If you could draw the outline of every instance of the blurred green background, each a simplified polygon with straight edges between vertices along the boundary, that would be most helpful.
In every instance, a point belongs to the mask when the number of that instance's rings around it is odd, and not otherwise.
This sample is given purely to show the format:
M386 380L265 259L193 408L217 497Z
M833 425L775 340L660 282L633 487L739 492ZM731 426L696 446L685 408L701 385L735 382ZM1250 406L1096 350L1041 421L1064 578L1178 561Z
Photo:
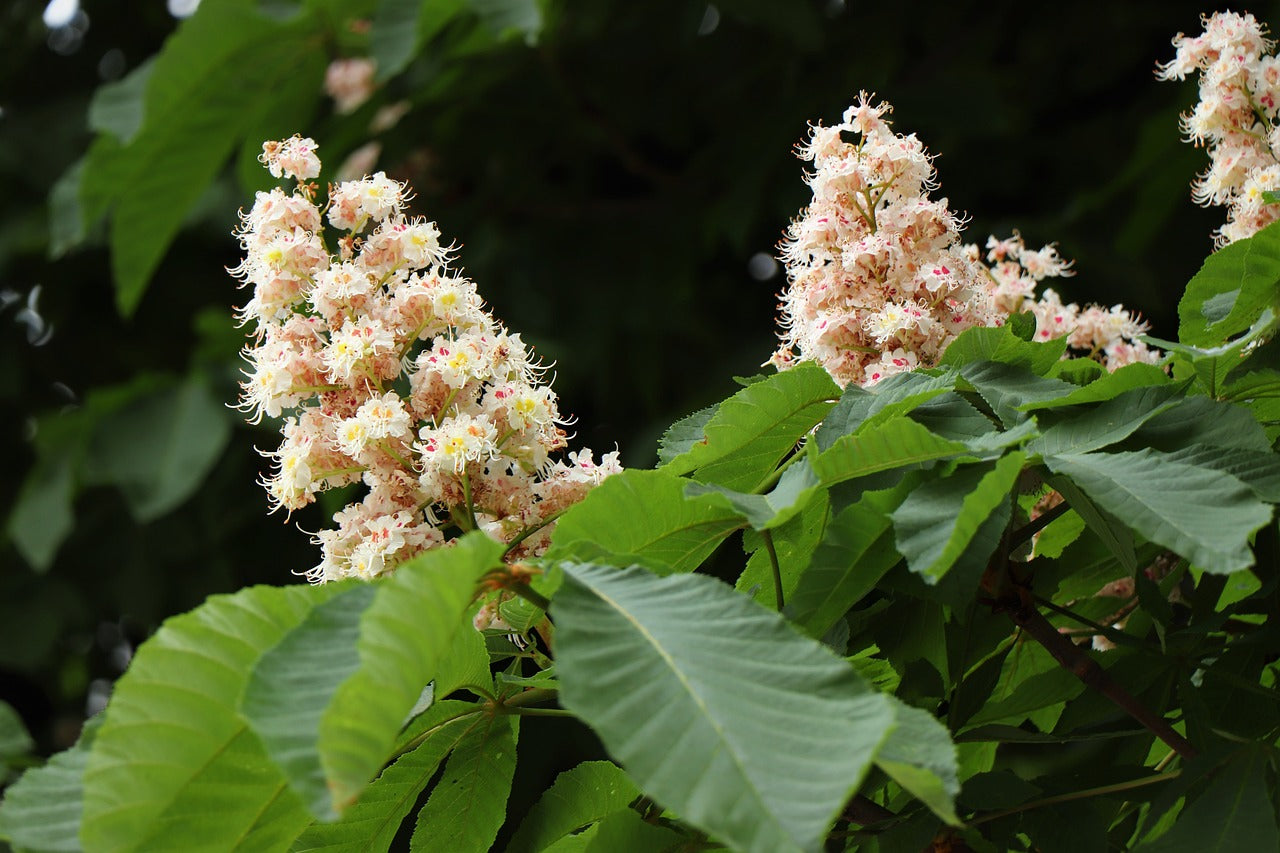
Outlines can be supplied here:
M811 120L835 121L861 88L893 102L897 130L916 133L936 155L943 194L970 217L970 241L1019 228L1032 245L1056 240L1079 274L1060 289L1072 301L1124 302L1149 317L1155 335L1174 336L1176 298L1208 252L1221 212L1194 207L1187 187L1205 156L1179 140L1176 114L1195 100L1194 84L1157 84L1151 73L1177 31L1198 32L1200 4L1176 2L1029 4L731 0L684 2L450 0L287 3L209 0L187 21L192 2L8 2L0 15L0 361L5 530L0 546L0 698L19 710L45 754L70 744L86 714L100 708L133 649L167 616L193 607L210 594L254 583L291 583L317 559L305 533L267 513L256 446L275 446L272 428L247 426L224 404L235 401L240 336L230 312L244 298L224 269L237 263L236 214L269 179L250 162L265 132L314 136L329 169L372 137L383 145L378 167L417 189L412 211L437 220L496 315L552 362L562 410L578 416L576 446L621 450L625 465L649 467L665 425L734 391L733 375L754 373L774 348L774 302L785 281L771 258L784 227L807 201L801 163L791 153ZM187 93L162 115L137 113L136 100L100 98L91 131L90 101L99 86L130 78L178 31L235 6L289 35L289 53L267 38L224 59L217 75L173 52L154 78L188 69ZM339 116L319 88L325 62L373 50L401 50L403 64L356 113ZM134 135L155 147L140 169L120 171L93 210L90 184L64 178L94 144L105 163ZM369 133L377 108L403 101L410 110L391 130ZM333 504L294 515L297 526L317 530ZM1251 9L1263 20L1280 21L1276 3ZM220 116L246 115L233 134ZM242 34L210 27L231 46Z

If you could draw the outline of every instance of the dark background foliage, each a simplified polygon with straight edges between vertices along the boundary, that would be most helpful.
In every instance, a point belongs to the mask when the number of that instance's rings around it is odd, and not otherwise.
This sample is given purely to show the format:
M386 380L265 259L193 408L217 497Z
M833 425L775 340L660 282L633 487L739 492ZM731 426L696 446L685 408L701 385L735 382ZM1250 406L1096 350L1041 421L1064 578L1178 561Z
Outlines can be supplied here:
M1019 228L1033 245L1056 240L1079 274L1061 288L1066 299L1126 304L1145 313L1158 336L1174 336L1176 298L1209 249L1219 212L1196 209L1186 187L1205 159L1179 140L1176 114L1194 100L1194 85L1156 84L1151 73L1176 31L1197 31L1200 4L1159 2L1054 4L988 3L877 4L831 1L628 2L548 3L536 46L515 38L472 51L463 32L446 29L376 97L379 104L407 96L415 107L383 140L380 168L416 187L415 211L437 220L497 316L554 363L562 409L578 415L576 446L621 450L628 466L653 465L657 437L670 421L732 392L732 375L755 373L774 347L774 300L785 279L767 262L787 222L807 201L801 163L790 153L810 120L834 121L861 88L893 102L897 130L917 133L937 158L943 194L970 217L970 240ZM41 2L13 2L0 11L0 320L0 394L6 518L36 465L33 438L59 442L58 424L82 411L87 397L146 375L206 370L220 399L234 401L239 334L229 316L240 295L223 269L236 263L235 211L252 197L230 165L190 214L132 317L117 313L107 249L101 235L51 261L48 193L91 142L85 114L94 89L154 55L178 24L161 3L86 2L73 27L49 31ZM75 497L74 526L47 568L29 565L7 535L0 543L0 697L19 709L45 752L70 744L86 712L99 708L130 651L165 619L215 593L254 583L290 583L316 559L306 535L266 513L255 446L273 446L271 428L239 425L194 497L148 523L135 522L118 488L90 484ZM352 116L334 116L326 101L298 131L315 137L329 166L363 142L373 104ZM292 519L308 530L324 525L333 503ZM1280 20L1273 5L1251 9L1263 20Z

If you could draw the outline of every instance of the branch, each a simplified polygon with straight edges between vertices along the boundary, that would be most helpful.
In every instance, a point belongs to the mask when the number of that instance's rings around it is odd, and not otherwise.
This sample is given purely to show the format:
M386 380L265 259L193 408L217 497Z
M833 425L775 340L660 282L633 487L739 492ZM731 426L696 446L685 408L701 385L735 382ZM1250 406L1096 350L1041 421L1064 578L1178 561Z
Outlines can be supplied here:
M1088 687L1104 695L1184 758L1194 758L1198 753L1195 747L1171 727L1165 720L1140 703L1092 659L1056 629L1039 611L1023 589L1018 606L1002 608L1023 631L1043 646L1058 663L1077 677Z

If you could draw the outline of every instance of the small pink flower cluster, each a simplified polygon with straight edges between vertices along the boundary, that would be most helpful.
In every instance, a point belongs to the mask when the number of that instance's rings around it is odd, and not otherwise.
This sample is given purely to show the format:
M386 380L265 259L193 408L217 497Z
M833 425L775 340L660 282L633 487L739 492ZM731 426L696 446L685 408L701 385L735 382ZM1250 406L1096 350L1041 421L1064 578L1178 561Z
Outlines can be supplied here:
M780 297L781 346L769 361L781 370L804 358L818 362L841 384L873 385L891 375L934 364L956 335L973 326L1001 326L1012 312L1035 311L1042 340L1070 334L1069 343L1112 368L1136 360L1152 361L1156 356L1132 338L1144 328L1119 307L1111 310L1063 306L1051 290L1037 302L1034 289L1045 278L1072 274L1053 246L1030 251L1019 236L988 242L987 263L977 246L960 244L961 220L949 209L946 199L932 200L927 195L938 186L930 157L915 135L894 135L886 118L892 107L863 93L837 125L812 127L809 141L798 148L800 158L814 162L814 171L806 176L813 192L813 202L790 227L780 247L790 286ZM1095 321L1098 313L1129 318L1123 328ZM1082 317L1093 325L1080 328Z
M375 77L376 65L373 59L363 57L355 57L333 60L326 70L324 85L326 93L334 100L336 111L340 114L347 114L355 111L371 96L375 88Z
M1223 12L1202 19L1204 32L1193 38L1180 33L1171 41L1176 49L1175 59L1156 68L1159 80L1181 80L1199 71L1199 102L1181 118L1182 129L1189 142L1207 147L1210 158L1209 168L1193 183L1192 196L1199 204L1228 207L1228 220L1215 234L1216 247L1247 238L1280 217L1280 206L1266 203L1264 193L1280 191L1280 58L1269 54L1274 45L1265 35L1265 28L1250 14Z
M263 480L274 509L292 511L313 502L318 492L363 481L369 493L333 516L338 528L316 534L324 557L307 575L315 583L347 577L373 578L425 549L444 544L448 535L478 528L512 545L511 558L533 556L545 549L555 517L619 467L616 451L595 462L590 449L568 454L568 463L550 458L567 444L556 397L524 344L486 312L473 282L449 269L453 248L442 246L436 223L406 216L407 187L380 174L331 186L323 209L314 200L320 165L313 140L297 138L265 144L261 159L273 175L299 179L297 190L259 192L238 233L246 258L230 272L254 290L239 315L256 327L254 342L243 353L248 363L239 406L255 421L284 416L282 445L270 454L275 470ZM326 249L324 220L341 235L336 256Z

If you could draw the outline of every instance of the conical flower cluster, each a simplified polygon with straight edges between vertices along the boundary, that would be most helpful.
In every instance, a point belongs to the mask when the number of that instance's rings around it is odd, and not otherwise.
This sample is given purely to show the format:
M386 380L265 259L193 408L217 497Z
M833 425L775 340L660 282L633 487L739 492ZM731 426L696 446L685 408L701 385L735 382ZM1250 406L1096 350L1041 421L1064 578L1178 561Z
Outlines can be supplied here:
M568 454L567 462L552 457L567 444L556 396L518 334L510 333L485 310L474 283L451 268L452 248L442 245L436 223L406 216L407 187L380 174L331 186L323 208L310 181L321 172L313 141L296 137L266 144L261 159L274 176L298 179L296 190L259 192L238 233L246 258L232 273L254 290L240 317L254 328L240 404L255 423L265 416L282 419L283 443L272 453L273 471L264 481L273 509L293 510L309 504L324 490L363 481L368 493L333 516L337 526L317 533L323 559L307 576L316 583L352 576L370 579L462 532L478 528L512 545L511 557L540 554L556 516L620 466L615 452L596 462L590 449ZM325 221L339 237L333 254L326 244Z
M886 117L892 107L863 93L837 125L812 127L809 140L798 148L799 156L815 165L807 177L814 200L791 225L780 248L790 285L780 298L781 345L770 361L781 370L802 359L817 361L841 384L873 385L890 375L935 364L949 343L969 327L1002 325L1010 314L1030 310L1037 316L1037 335L1042 341L1067 336L1071 347L1113 368L1136 360L1153 361L1156 356L1134 338L1146 328L1120 306L1108 309L1063 304L1051 289L1037 299L1035 289L1046 278L1070 275L1069 265L1052 246L1029 250L1017 234L1006 240L989 239L985 261L978 247L960 243L961 220L943 200L928 197L938 184L930 157L916 136L894 134Z
M1280 58L1270 54L1275 44L1265 37L1265 28L1250 14L1220 13L1202 19L1205 31L1193 38L1180 33L1173 39L1176 58L1157 67L1157 78L1180 80L1199 71L1199 100L1192 110L1181 117L1182 128L1189 142L1208 148L1210 166L1193 183L1192 196L1199 204L1228 207L1227 221L1214 235L1218 247L1247 238L1280 217L1280 206L1265 201L1267 192L1280 192Z

